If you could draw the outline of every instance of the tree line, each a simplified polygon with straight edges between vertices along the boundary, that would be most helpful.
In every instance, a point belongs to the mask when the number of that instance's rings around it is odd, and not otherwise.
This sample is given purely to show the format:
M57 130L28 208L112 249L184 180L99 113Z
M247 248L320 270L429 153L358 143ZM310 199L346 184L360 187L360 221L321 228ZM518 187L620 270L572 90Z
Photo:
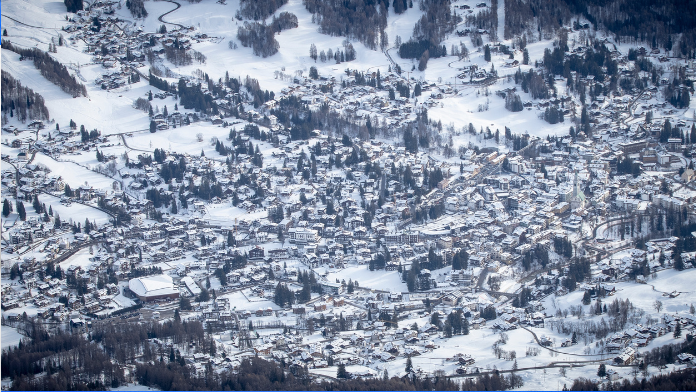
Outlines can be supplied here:
M78 11L83 10L83 0L64 0L64 3L68 12L75 13Z
M37 48L25 49L13 46L10 41L2 40L1 47L14 52L20 55L20 60L28 59L32 59L34 65L40 72L42 76L52 83L60 87L65 92L75 97L80 96L87 96L87 91L84 85L78 82L76 78L72 76L64 65L51 57L48 53L44 52Z
M126 6L129 10L131 14L134 18L144 18L148 16L148 12L145 8L143 0L126 0Z
M435 58L442 57L447 55L446 47L440 44L462 19L451 11L451 4L450 0L424 0L420 2L420 9L425 13L415 24L411 40L399 45L399 55L403 58L419 58L419 64L418 68L421 72L426 69L429 58Z
M567 0L505 0L505 14L504 39L508 39L525 34L533 35L535 33L553 33L571 20L572 14L567 4Z
M242 18L251 19L257 21L266 19L282 6L287 3L287 0L240 0L240 7L236 15L237 19L241 20Z
M384 31L387 24L387 9L389 4L389 0L354 0L350 1L336 0L302 0L306 8L312 15L313 22L319 25L319 32L333 36L344 36L350 39L356 39L372 50L377 50L380 40L384 41L386 35Z
M15 79L7 72L2 69L1 76L1 94L2 100L1 109L2 113L11 117L16 117L21 122L28 120L40 120L44 121L49 119L49 111L42 96L31 89L22 85L19 81Z
M659 1L655 0L639 0L628 2L613 0L602 2L591 0L565 0L558 3L566 3L572 13L582 15L596 26L601 25L614 35L618 43L646 44L653 48L662 48L675 54L691 58L696 50L696 3L676 0Z
M244 25L238 28L237 34L237 38L244 47L251 47L253 51L254 55L263 57L264 58L271 56L278 52L279 44L274 37L274 30L272 26L257 22L244 22Z

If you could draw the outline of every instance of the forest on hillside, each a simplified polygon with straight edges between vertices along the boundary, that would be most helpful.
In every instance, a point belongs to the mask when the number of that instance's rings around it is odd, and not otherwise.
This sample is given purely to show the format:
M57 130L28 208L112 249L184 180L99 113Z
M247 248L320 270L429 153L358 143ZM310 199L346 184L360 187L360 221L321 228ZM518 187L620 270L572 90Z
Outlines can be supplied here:
M42 76L52 83L60 87L65 92L75 97L80 96L87 96L87 91L84 85L78 82L76 78L70 74L66 67L58 61L52 58L48 53L36 48L26 49L15 46L6 40L2 40L1 47L14 52L20 55L20 61L25 60L32 60L34 65L40 72Z
M565 25L572 25L574 29L588 28L582 20L586 20L597 29L604 29L613 35L616 41L636 44L673 51L673 55L693 58L696 53L696 2L678 0L505 0L505 24L504 39L518 38L522 35L533 36L544 33L552 33Z
M389 4L389 0L302 0L306 8L313 15L312 19L319 27L319 32L333 36L343 36L350 39L355 39L361 42L371 49L376 50L380 41L385 39L384 30L387 24L387 8Z
M3 70L1 76L1 82L2 100L1 109L4 116L15 117L21 122L29 120L40 120L44 121L49 119L49 112L45 105L45 102L42 96L31 89L24 86L7 72Z

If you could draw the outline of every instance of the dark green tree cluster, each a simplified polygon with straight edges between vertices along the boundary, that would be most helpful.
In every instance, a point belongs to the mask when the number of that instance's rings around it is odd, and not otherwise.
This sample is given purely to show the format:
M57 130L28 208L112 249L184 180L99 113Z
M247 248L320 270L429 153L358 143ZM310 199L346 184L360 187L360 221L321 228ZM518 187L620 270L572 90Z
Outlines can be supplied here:
M624 159L619 158L617 161L617 174L621 175L628 174L633 175L634 178L639 176L642 171L640 162L634 162L629 156Z
M148 77L149 83L150 85L163 91L168 92L171 90L174 90L171 92L176 92L174 87L169 85L166 80L165 80L154 75L150 72Z
M298 283L301 283L303 287L301 291L299 292L298 297L299 302L308 302L311 298L311 293L313 292L321 294L323 293L321 286L316 279L315 275L313 272L305 270L298 275Z
M553 242L554 246L554 249L556 253L565 257L568 258L572 257L573 253L573 249L572 242L566 237L559 237L555 237Z
M83 0L64 0L64 3L67 9L67 12L74 13L83 10Z
M528 287L523 287L518 295L513 299L513 304L512 302L513 307L521 308L525 308L533 298L532 297L531 291Z
M26 212L25 207L23 202L19 200L16 201L16 206L15 210L16 210L20 219L20 220L25 221L26 219Z
M263 20L274 14L277 9L287 3L287 0L241 0L237 16L240 20L243 18L255 20Z
M468 269L468 261L469 257L467 252L464 250L460 250L453 255L452 260L452 270L460 270L464 269L464 270Z
M564 287L565 287L570 291L574 291L576 288L578 282L582 282L586 278L590 276L590 261L586 258L582 258L572 262L568 267L568 272L563 282Z
M428 52L430 58L437 58L447 56L447 50L445 45L436 45L427 40L422 40L418 41L410 40L401 45L399 48L398 53L401 58L420 59L425 52Z
M533 99L549 99L549 89L543 76L532 69L525 73L518 69L514 76L515 82L521 85L522 90L526 93L530 93Z
M24 86L7 72L3 70L1 73L1 81L0 86L1 90L2 102L0 106L2 112L12 118L14 117L21 122L28 120L40 120L44 121L49 119L49 111L45 105L45 101L43 97L29 88Z
M487 320L493 320L497 318L497 314L496 309L491 305L489 305L481 311L481 317Z
M295 296L294 292L287 287L287 285L280 283L278 283L275 289L274 296L274 303L282 307L288 306L294 303Z
M212 94L207 94L202 91L200 83L189 86L185 80L186 79L181 78L178 83L177 91L179 95L181 105L186 109L193 109L197 112L202 112L202 113L215 115L219 114L218 106L214 99Z
M336 0L304 0L305 8L318 20L319 32L333 36L344 36L349 39L356 39L372 50L377 50L380 33L384 31L387 24L387 9L390 1L382 0L377 1L359 0L348 2Z
M444 327L445 331L447 331L451 328L452 335L469 335L469 325L467 319L463 317L462 310L457 310L450 313L447 317Z
M143 0L127 0L126 5L129 10L131 14L134 18L144 18L148 16L148 12L145 8Z

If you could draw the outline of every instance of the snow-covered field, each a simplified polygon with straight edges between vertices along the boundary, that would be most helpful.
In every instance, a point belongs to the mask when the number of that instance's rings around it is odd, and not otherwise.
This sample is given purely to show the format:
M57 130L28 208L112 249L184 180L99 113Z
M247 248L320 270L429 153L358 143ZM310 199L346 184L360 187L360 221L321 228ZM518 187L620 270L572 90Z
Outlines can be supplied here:
M334 272L329 271L328 277L328 281L333 282L337 279L346 281L347 282L351 279L358 282L360 287L397 292L407 291L406 284L401 282L401 277L398 271L370 271L368 265L360 265L358 266L353 266Z
M100 225L109 222L110 217L105 213L92 207L77 203L73 203L68 206L61 204L59 198L45 194L40 196L40 201L45 204L47 208L51 207L54 213L60 215L61 219L68 222L71 218L74 222L84 224L85 219L89 219L90 222Z
M17 346L22 339L28 339L22 335L14 328L4 325L1 327L2 339L2 350L12 347Z
M662 313L688 312L690 305L696 302L696 293L693 283L696 278L696 269L689 269L681 272L673 269L657 272L657 278L648 280L647 285L630 282L622 282L615 285L617 292L613 297L609 297L603 302L612 301L616 298L630 300L633 305L642 309L647 313L653 313L654 318L659 316L654 308L654 302L660 300L663 304ZM546 301L547 310L566 309L572 306L580 304L583 295L583 291L576 291L561 297L549 296ZM672 298L662 294L668 294L674 291L680 292L679 296Z
M72 189L76 189L81 186L85 186L108 191L113 191L113 184L115 180L106 176L85 168L73 162L60 162L41 153L37 153L33 163L44 165L50 169L49 176L56 177L61 177Z
M219 296L229 298L231 306L239 310L247 310L254 312L259 309L263 309L264 310L270 307L274 310L282 309L270 300L261 299L257 297L252 297L248 289L245 292L239 291Z
M85 270L91 265L92 261L88 260L93 256L90 254L88 249L82 249L73 256L67 260L59 264L64 271L71 266L78 266Z
M80 71L87 81L81 81L88 89L88 97L79 97L75 98L64 92L57 86L46 81L30 61L19 61L19 55L8 50L2 49L2 69L21 81L22 85L29 87L44 97L52 120L56 121L62 128L67 128L71 119L79 125L84 125L87 130L98 129L103 135L147 129L149 122L147 113L136 110L132 107L134 100L145 95L151 89L146 80L130 86L127 91L112 91L102 90L92 83L96 79L101 76L102 68L97 64L81 66ZM61 47L59 54L63 51L71 51L65 57L69 59L76 53L81 52ZM91 60L87 56L83 64ZM44 50L48 48L37 45Z

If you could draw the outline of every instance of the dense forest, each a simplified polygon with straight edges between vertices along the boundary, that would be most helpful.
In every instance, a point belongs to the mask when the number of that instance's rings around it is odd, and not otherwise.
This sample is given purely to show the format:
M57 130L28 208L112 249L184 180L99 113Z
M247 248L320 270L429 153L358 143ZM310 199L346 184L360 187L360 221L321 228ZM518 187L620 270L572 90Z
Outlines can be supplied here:
M58 61L53 59L48 53L44 52L37 48L25 49L14 46L7 40L2 40L1 48L20 54L20 60L25 60L32 59L34 65L48 81L58 86L65 92L75 97L80 96L87 96L87 91L84 85L78 82L76 78L70 74L66 67Z
M482 9L475 15L469 15L466 19L467 25L480 29L488 31L492 43L498 41L497 33L498 21L498 4L497 0L491 0L491 7Z
M2 113L11 117L15 117L21 122L28 120L40 120L44 121L49 119L49 112L45 105L45 101L41 95L24 86L7 72L3 70L1 74L1 79L2 102L1 107Z
M413 30L413 38L416 40L427 40L436 45L443 41L446 37L446 35L452 32L456 26L461 20L456 14L451 11L451 4L450 0L421 0L419 9L425 13L416 23Z
M287 3L287 0L240 0L240 8L236 16L240 21L242 18L251 19L257 21L266 19L282 6Z
M129 10L131 14L134 18L144 18L148 16L148 13L145 8L143 0L127 0L126 5Z
M566 24L572 23L575 30L590 27L580 20L581 16L599 29L603 28L612 33L617 41L641 44L654 48L663 48L674 55L692 58L696 51L696 3L687 1L677 0L659 1L655 0L505 0L505 21L504 38L508 39L525 34L529 36L554 32Z
M64 3L67 9L67 12L75 13L78 11L83 10L83 1L81 0L64 0Z
M264 58L271 56L278 52L279 44L275 39L273 25L266 25L265 23L253 22L244 22L243 26L238 28L237 37L243 46L252 48L254 55L260 56Z
M565 24L570 22L572 14L565 0L505 0L505 16L504 39L510 39L525 34L530 35L546 33L553 33Z
M389 0L302 0L306 8L313 15L312 20L319 25L319 32L333 36L344 36L350 39L357 39L371 49L376 50L380 41L386 39L384 32L387 22L387 8L389 4Z
M275 16L273 17L271 25L273 29L273 31L277 33L287 29L296 28L299 26L298 20L297 16L291 13L287 12L281 12L277 17Z
M662 1L654 0L565 0L571 11L577 14L581 14L594 23L599 24L613 33L618 42L642 43L652 47L659 47L669 51L674 51L674 55L693 57L696 49L696 3L691 1L673 0Z
M424 0L420 2L420 8L425 14L416 22L411 40L399 45L399 56L403 58L410 58L419 59L419 64L418 68L422 71L426 69L429 58L435 58L447 55L446 47L440 44L462 19L451 11L451 5L450 0Z

